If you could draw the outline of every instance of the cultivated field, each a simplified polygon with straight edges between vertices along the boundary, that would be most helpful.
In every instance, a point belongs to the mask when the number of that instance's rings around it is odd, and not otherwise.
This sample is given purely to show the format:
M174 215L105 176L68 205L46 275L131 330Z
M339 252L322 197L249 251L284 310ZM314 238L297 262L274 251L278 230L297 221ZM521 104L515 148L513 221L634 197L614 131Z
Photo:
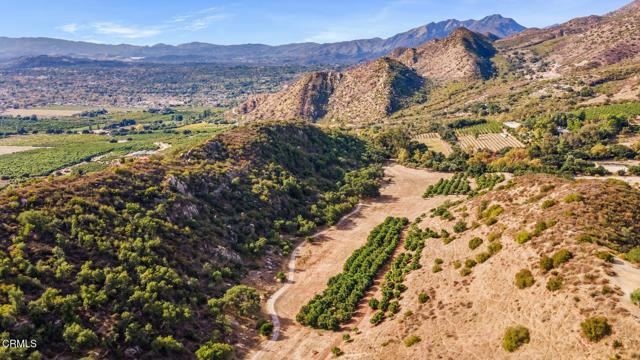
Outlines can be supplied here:
M454 151L448 143L441 139L440 135L436 133L427 133L425 134L421 134L415 137L414 140L420 143L424 144L431 150L442 153L447 156Z
M488 134L483 134L476 136L465 136L459 137L459 143L462 148L466 150L477 150L486 149L492 151L498 151L502 149L510 147L517 148L522 148L525 146L520 141L513 136L507 133L492 133Z

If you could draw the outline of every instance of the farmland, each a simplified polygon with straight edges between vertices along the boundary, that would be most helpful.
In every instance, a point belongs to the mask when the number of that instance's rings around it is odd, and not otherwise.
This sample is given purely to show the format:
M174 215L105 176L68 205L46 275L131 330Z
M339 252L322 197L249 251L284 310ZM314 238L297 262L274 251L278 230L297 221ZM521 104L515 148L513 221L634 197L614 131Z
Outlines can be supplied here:
M501 132L503 127L501 123L493 121L489 121L484 123L470 126L458 129L455 130L457 136L476 135L482 134L497 133Z
M414 138L414 140L425 145L430 149L434 151L442 153L447 156L453 152L451 145L441 139L440 135L436 133L428 133L422 134Z
M493 151L498 151L507 148L523 148L524 146L517 138L507 133L491 133L487 134L483 134L476 136L463 136L459 138L459 145L466 150L478 150L485 149Z
M593 107L582 109L575 112L576 113L584 112L586 120L599 119L604 119L611 115L619 115L628 117L633 118L640 116L640 102L626 102L628 103L616 104L612 104Z
M62 169L94 159L100 155L100 163L92 164L84 164L80 169L84 171L98 170L128 154L140 151L152 151L158 149L157 143L163 142L172 145L172 150L202 141L224 128L217 125L203 125L199 130L187 132L170 132L160 131L128 134L120 136L112 136L92 134L35 134L9 137L0 140L0 149L7 149L18 147L29 151L11 153L0 156L0 176L4 179L25 178L48 175Z

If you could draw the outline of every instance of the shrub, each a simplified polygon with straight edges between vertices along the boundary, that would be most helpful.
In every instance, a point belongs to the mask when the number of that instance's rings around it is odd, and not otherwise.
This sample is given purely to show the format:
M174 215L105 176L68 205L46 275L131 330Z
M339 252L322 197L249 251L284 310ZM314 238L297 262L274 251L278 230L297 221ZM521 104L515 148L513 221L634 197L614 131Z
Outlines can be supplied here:
M182 352L184 349L183 345L177 340L173 338L174 337L170 335L165 337L159 336L152 342L151 347L155 352L165 354Z
M555 185L553 184L548 184L543 186L542 186L540 190L541 193L546 193L554 189L555 187Z
M517 232L515 239L516 242L520 244L523 244L529 241L532 237L530 233L526 231L522 231L518 233Z
M605 251L601 251L603 252L599 252L595 255L599 258L607 262L612 263L615 261L615 257L612 253Z
M492 231L494 232L490 232L487 236L488 241L491 242L492 242L501 238L502 236L502 232L500 231Z
M503 245L499 242L493 242L489 244L487 248L490 254L493 255L500 251L503 247Z
M440 265L444 263L444 260L440 258L436 258L434 261L434 263Z
M246 317L255 316L260 310L260 297L254 288L244 285L236 285L226 291L222 299L225 306L233 311L240 316Z
M481 245L482 245L483 241L482 239L478 237L475 237L469 241L468 246L471 250L475 250L477 248Z
M635 290L630 294L630 297L633 304L640 306L640 288Z
M439 264L435 264L434 266L433 264L432 271L433 273L437 273L442 271L443 269Z
M425 292L421 292L418 297L418 302L422 304L427 302L430 298Z
M584 337L593 342L597 342L603 338L611 334L611 328L606 317L592 317L587 319L583 322L581 324L582 333Z
M349 334L344 334L342 338L344 342L348 343L353 342L353 340Z
M375 298L371 298L368 303L368 304L373 310L377 310L379 307L379 301Z
M374 325L377 325L383 322L385 316L384 311L380 310L381 311L377 311L370 319L370 323Z
M72 323L65 326L63 333L63 337L65 341L74 352L78 352L85 349L98 345L99 341L97 336L92 330L84 328L80 325L76 323Z
M508 327L505 332L503 340L503 347L506 351L510 352L514 352L523 345L529 343L530 337L529 331L526 327L518 325L520 326Z
M411 335L404 340L404 344L406 347L410 347L421 341L421 339L419 336L415 335Z
M562 249L555 253L552 257L553 262L553 266L557 268L558 267L568 261L573 257L572 253L568 250L566 249Z
M259 327L259 331L260 335L267 337L271 336L274 326L271 322L265 322Z
M535 281L532 274L530 270L526 269L523 269L517 273L515 277L515 283L518 288L521 289L527 288L533 285Z
M463 276L467 276L471 274L472 272L471 268L465 267L460 271L460 274Z
M198 348L196 352L196 360L229 360L234 358L234 349L231 345L223 343L216 343L209 341L203 345Z
M459 233L461 233L467 230L467 224L462 219L455 224L453 228L454 232Z
M475 260L471 259L467 259L466 261L465 259L465 267L472 268L476 266L477 264Z
M488 260L491 256L490 253L486 252L482 252L477 255L476 258L477 263L483 263Z
M337 357L339 357L345 353L339 348L334 346L334 347L331 348L331 352Z
M640 247L635 247L627 253L626 252L625 259L633 263L640 264Z
M456 269L460 268L462 265L460 261L459 260L455 260L453 263L453 267Z
M547 209L556 205L556 201L552 199L547 199L549 200L545 200L541 205L542 210L543 209Z
M397 314L400 310L400 306L398 302L396 301L392 302L391 302L388 307L388 311L392 313L393 314Z
M575 193L567 195L564 199L563 199L565 203L569 203L578 202L583 200L583 196L579 193Z
M283 271L279 271L276 275L276 279L280 282L284 282L286 280L286 276L284 272Z
M553 269L553 260L549 257L545 255L541 257L540 262L540 269L541 269L544 274L552 269Z
M547 282L546 287L549 291L555 291L561 289L563 285L563 278L560 276L553 276L549 278Z

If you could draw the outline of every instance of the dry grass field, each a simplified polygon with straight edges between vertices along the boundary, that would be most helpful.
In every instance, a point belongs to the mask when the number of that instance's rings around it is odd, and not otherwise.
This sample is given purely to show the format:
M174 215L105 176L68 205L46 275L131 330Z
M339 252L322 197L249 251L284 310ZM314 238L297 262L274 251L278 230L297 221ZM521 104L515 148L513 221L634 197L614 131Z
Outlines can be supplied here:
M453 150L450 144L441 139L440 135L436 133L425 133L427 134L422 134L415 137L414 140L420 143L424 144L431 150L442 153L447 156L451 154Z

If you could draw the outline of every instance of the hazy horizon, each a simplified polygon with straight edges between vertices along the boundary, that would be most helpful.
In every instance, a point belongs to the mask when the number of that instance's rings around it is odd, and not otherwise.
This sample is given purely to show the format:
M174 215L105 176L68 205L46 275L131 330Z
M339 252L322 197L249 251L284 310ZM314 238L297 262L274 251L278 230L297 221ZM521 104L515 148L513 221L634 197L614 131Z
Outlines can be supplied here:
M546 0L544 5L522 0L503 1L453 0L445 4L427 0L360 1L344 2L331 0L320 3L302 3L286 0L273 1L268 3L245 0L231 2L219 1L186 0L179 3L159 3L116 1L55 1L56 7L51 7L51 2L36 0L0 4L0 10L6 17L0 25L0 36L13 37L44 37L109 44L153 45L161 43L174 45L192 42L203 42L223 45L255 43L273 45L307 42L325 43L378 37L385 38L428 23L452 19L464 20L481 18L494 14L512 18L526 27L543 27L581 16L606 13L627 4L629 0L615 0L604 2L593 0ZM33 8L48 8L34 14ZM541 9L554 8L552 14Z

